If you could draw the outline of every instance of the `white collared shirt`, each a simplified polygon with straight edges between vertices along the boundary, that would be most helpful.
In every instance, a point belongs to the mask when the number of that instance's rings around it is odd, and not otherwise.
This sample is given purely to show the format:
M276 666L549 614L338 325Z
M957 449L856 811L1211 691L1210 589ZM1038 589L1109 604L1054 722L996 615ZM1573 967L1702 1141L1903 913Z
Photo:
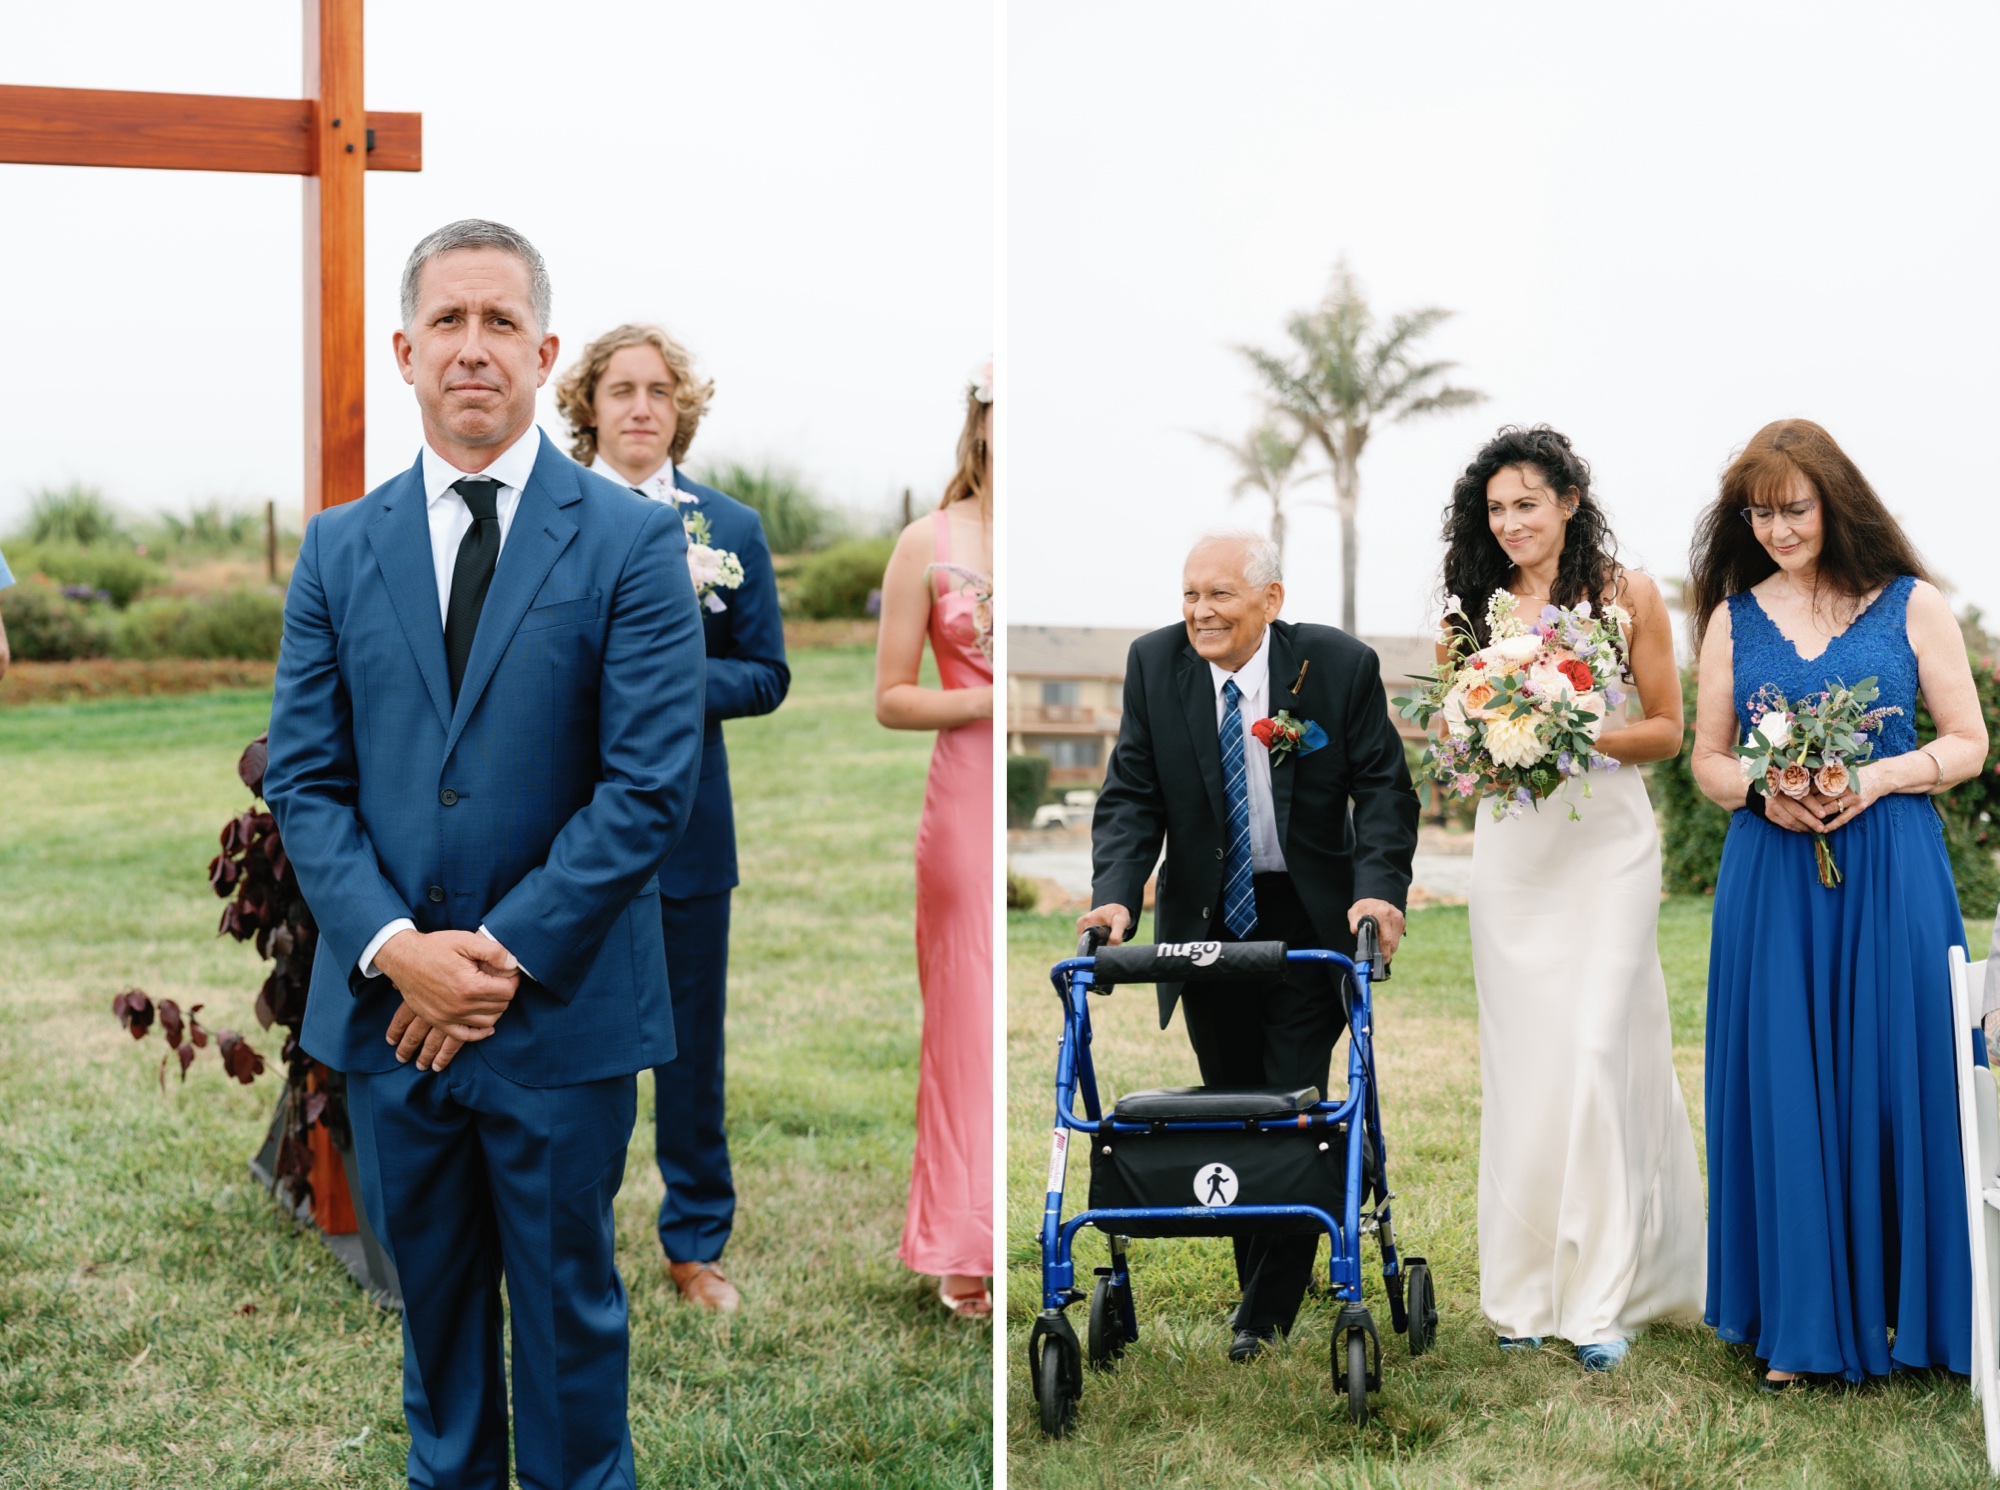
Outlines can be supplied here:
M481 473L459 471L425 443L420 458L425 491L433 561L439 595L441 625L447 616L452 579L459 547L475 520L462 495L452 489L453 483L468 476L491 478L500 486L495 500L503 550L526 483L533 471L542 439L539 428L531 424L527 431Z
M532 424L526 432L481 473L469 473L456 469L425 442L421 452L421 471L424 484L433 561L439 597L441 628L447 619L451 584L459 548L475 519L462 495L452 489L453 483L467 476L487 477L499 483L496 506L503 548L540 449L540 430ZM414 920L400 917L383 927L367 944L358 962L364 978L380 976L375 963L376 952L392 937L404 930L415 930ZM483 924L480 933L490 936Z
M676 505L693 500L692 494L679 491L676 484L676 468L670 460L652 475L637 483L629 481L609 463L600 450L595 456L590 467L592 471L637 491L651 500Z
M1253 873L1285 872L1287 868L1278 838L1271 778L1271 753L1251 732L1251 725L1269 715L1269 656L1271 632L1267 625L1255 655L1233 674L1209 662L1219 733L1227 706L1222 690L1225 683L1234 678L1241 695L1238 705L1244 741Z

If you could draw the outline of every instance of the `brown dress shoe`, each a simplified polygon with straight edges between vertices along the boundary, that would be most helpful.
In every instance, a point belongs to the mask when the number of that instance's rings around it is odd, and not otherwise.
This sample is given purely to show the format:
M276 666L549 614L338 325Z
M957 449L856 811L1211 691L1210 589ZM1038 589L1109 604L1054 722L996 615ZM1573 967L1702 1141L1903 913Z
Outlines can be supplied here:
M668 1258L666 1265L668 1274L684 1301L712 1311L728 1314L737 1313L742 1303L737 1288L726 1278L717 1262L675 1262Z

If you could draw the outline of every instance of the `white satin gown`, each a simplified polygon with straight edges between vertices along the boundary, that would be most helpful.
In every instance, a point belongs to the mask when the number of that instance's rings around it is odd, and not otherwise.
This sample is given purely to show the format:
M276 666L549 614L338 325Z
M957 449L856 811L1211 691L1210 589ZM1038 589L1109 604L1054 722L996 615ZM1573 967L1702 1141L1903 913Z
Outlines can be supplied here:
M1580 1345L1628 1339L1650 1320L1701 1318L1707 1281L1704 1194L1684 1098L1673 1065L1666 989L1656 944L1662 862L1654 812L1636 767L1591 773L1591 798L1569 786L1582 820L1572 823L1560 797L1496 823L1489 800L1479 810L1469 906L1479 1017L1483 1093L1478 1224L1482 1309L1501 1337L1553 1336Z

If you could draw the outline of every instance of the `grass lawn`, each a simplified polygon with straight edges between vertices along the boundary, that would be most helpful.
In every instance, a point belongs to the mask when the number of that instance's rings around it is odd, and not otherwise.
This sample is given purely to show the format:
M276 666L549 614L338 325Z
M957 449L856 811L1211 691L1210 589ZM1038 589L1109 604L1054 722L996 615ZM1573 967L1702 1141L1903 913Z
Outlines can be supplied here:
M1027 1332L1040 1303L1038 1231L1053 1103L1053 1054L1060 1018L1046 969L1076 948L1072 918L1014 914L1009 933L1008 1447L1011 1490L1168 1486L1232 1487L1645 1486L1931 1487L1987 1484L1979 1417L1962 1378L1904 1376L1849 1394L1766 1396L1756 1391L1750 1354L1697 1327L1652 1327L1615 1374L1587 1377L1557 1343L1527 1359L1503 1358L1479 1312L1475 1231L1480 1097L1476 1011L1465 910L1438 908L1413 914L1410 937L1376 1006L1377 1057L1400 1247L1430 1259L1439 1282L1440 1337L1435 1351L1413 1364L1403 1338L1390 1333L1375 1248L1366 1245L1367 1300L1384 1335L1384 1383L1367 1426L1355 1429L1335 1395L1328 1365L1333 1303L1309 1299L1291 1341L1249 1368L1224 1361L1236 1280L1224 1240L1132 1242L1141 1338L1112 1373L1087 1373L1075 1428L1062 1442L1042 1439L1024 1367ZM1162 1033L1149 985L1093 1001L1094 1059L1107 1092L1198 1080L1180 1018ZM1708 902L1682 899L1662 905L1661 946L1670 992L1677 1067L1701 1143L1701 1069L1708 928ZM1079 1282L1106 1259L1102 1236L1083 1233L1077 1249ZM1065 1213L1082 1208L1088 1164L1071 1163ZM1081 1339L1088 1309L1069 1311Z
M0 1488L382 1486L401 1483L400 1324L365 1302L315 1236L292 1227L246 1175L279 1085L234 1086L207 1052L184 1085L157 1086L158 1034L135 1046L107 1012L123 986L206 1006L205 1023L244 1029L273 1060L280 1040L257 1031L249 1009L263 969L252 950L213 935L220 906L204 881L221 823L248 803L233 762L268 717L268 694L228 694L20 708L0 717ZM632 1420L642 1486L955 1487L987 1484L992 1456L990 1333L949 1317L896 1258L912 1142L919 1008L911 941L913 845L930 737L881 731L872 720L868 651L800 651L791 698L776 716L728 725L745 882L736 895L730 1019L730 1118L740 1204L729 1258L747 1309L730 1323L681 1307L663 1275L652 1223L662 1188L652 1160L650 1077L640 1077L640 1116L618 1209L620 1257L632 1298Z

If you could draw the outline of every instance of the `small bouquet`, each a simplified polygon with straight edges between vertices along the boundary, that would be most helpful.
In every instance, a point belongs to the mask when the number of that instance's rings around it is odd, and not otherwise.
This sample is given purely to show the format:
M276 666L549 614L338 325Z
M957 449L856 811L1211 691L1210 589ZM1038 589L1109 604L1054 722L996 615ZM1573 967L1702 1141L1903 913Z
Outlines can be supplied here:
M1839 798L1851 788L1852 769L1873 755L1873 736L1887 717L1904 712L1897 706L1870 708L1879 695L1878 679L1871 676L1850 687L1843 680L1819 694L1795 703L1769 683L1749 700L1745 711L1754 722L1743 743L1733 749L1749 787L1771 799L1781 795L1800 801L1815 789L1825 798ZM1814 834L1815 854L1819 883L1829 889L1843 880L1826 834Z
M744 572L736 553L711 546L712 530L706 515L692 508L684 508L683 523L688 541L688 564L698 599L708 611L720 613L726 608L717 590L739 588L744 580Z
M1447 730L1425 750L1421 770L1446 796L1471 800L1495 796L1495 819L1515 816L1545 798L1564 792L1572 822L1580 816L1564 789L1591 770L1612 771L1620 763L1594 749L1609 710L1623 705L1626 695L1617 687L1627 668L1622 625L1630 618L1618 605L1607 605L1599 617L1587 600L1570 609L1545 605L1532 628L1518 617L1516 597L1504 589L1495 591L1486 609L1490 643L1481 648L1456 596L1447 597L1438 640L1449 653L1415 695L1394 700L1401 714L1426 729L1441 715Z

